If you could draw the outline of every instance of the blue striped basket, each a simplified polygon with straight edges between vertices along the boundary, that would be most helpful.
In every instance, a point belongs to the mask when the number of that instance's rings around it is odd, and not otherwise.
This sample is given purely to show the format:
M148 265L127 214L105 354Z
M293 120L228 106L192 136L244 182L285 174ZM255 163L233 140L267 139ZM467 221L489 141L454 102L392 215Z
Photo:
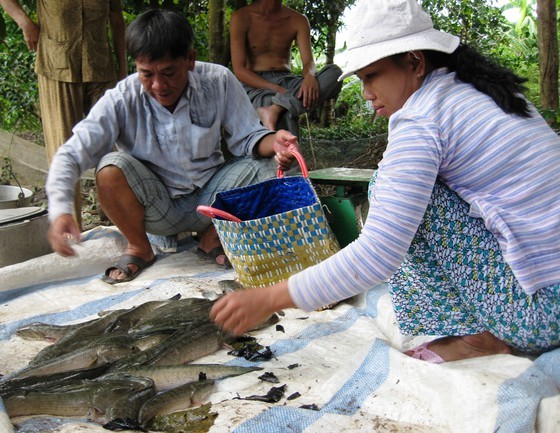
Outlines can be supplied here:
M280 177L255 184L218 193L216 199L210 208L217 211L213 216L213 221L225 252L236 272L240 283L246 287L264 287L285 279L291 275L323 260L341 249L330 227L319 199L309 179L303 158L296 154L302 169L303 176ZM237 221L225 219L217 214L227 214L237 217Z

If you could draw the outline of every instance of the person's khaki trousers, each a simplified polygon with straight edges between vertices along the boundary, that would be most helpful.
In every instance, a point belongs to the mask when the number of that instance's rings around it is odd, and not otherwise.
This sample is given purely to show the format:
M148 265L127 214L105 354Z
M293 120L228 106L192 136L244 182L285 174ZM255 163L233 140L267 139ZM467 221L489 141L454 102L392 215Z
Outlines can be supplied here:
M101 97L107 89L113 87L116 82L92 83L74 83L52 80L42 75L38 75L38 81L40 108L47 159L49 165L59 147L71 137L73 127L86 116L90 109ZM80 227L82 222L81 213L81 195L79 182L75 190L74 201L75 217Z

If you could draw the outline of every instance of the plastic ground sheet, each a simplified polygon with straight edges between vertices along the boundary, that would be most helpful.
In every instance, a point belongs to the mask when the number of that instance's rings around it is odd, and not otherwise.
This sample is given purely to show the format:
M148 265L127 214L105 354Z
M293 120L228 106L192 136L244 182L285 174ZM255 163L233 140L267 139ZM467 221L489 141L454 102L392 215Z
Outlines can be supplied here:
M307 312L296 309L285 310L278 324L251 333L261 345L271 347L272 359L253 361L229 355L227 347L195 362L258 366L264 370L217 381L210 397L211 411L218 415L209 431L213 433L360 432L469 432L560 432L560 348L534 359L511 355L498 355L435 365L407 357L401 352L434 337L403 337L398 330L386 286L381 285L359 296L342 302L330 310ZM84 242L78 248L79 258L67 259L51 254L0 269L0 374L6 376L24 367L48 343L23 340L14 333L18 328L33 322L60 324L78 323L95 317L102 311L132 307L151 300L166 299L178 294L184 297L206 297L220 294L219 280L235 279L234 270L225 270L195 254L192 248L175 253L160 254L155 264L130 282L112 286L101 281L100 276L124 250L125 243L120 233L113 228L98 228L86 233ZM9 419L0 402L0 432L107 432L101 426L84 419L49 417ZM243 399L249 396L266 394L272 387L285 385L284 395L276 404ZM272 373L280 380L277 385L258 379L264 372Z

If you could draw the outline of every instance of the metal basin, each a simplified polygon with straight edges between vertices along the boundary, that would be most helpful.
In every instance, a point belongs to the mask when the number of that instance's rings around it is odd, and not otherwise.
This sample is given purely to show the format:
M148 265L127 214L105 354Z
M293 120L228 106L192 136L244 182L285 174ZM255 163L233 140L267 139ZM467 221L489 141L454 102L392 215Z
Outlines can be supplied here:
M14 264L47 254L52 252L47 239L48 223L48 212L38 207L25 207L14 209L0 209L0 268L5 266Z
M33 192L26 188L21 188L17 186L5 185L0 185L0 209L9 209L13 208L26 207L30 206L31 201L33 196Z

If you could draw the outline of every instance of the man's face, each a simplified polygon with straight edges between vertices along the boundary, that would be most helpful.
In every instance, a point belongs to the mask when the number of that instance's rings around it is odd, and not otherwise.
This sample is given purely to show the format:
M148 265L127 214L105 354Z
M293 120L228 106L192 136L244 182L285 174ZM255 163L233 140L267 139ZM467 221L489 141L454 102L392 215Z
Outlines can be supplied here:
M173 112L180 98L188 84L189 71L194 70L195 60L195 52L193 49L186 57L173 58L167 55L160 59L153 61L145 57L138 57L135 62L140 81L147 93L170 111Z

